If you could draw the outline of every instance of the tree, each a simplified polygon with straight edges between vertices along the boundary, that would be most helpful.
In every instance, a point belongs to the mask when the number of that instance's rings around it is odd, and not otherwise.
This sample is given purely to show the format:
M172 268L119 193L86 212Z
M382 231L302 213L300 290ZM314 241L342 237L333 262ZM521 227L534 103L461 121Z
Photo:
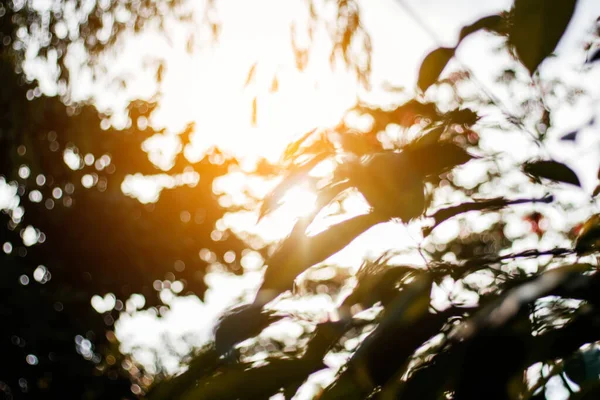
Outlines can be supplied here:
M582 184L571 167L550 157L548 147L554 140L573 141L578 131L557 138L553 118L559 109L586 99L586 88L571 87L549 73L538 72L557 46L572 17L577 1L516 0L511 11L483 18L463 28L456 46L435 49L425 57L420 69L417 96L391 108L360 102L350 113L370 116L371 128L360 130L344 120L336 129L311 132L289 145L279 165L287 172L282 183L264 200L262 215L271 211L285 192L299 180L316 180L320 189L317 210L298 222L267 259L264 280L255 300L226 314L216 329L216 345L201 350L184 373L158 384L148 396L152 399L263 399L281 392L290 399L311 374L326 368L323 360L327 353L347 353L348 361L317 397L321 399L399 398L404 399L501 399L544 398L547 381L560 376L573 398L594 398L598 393L598 257L598 187L591 193L579 191L579 202L565 194ZM396 264L393 254L363 263L349 296L342 289L349 278L325 261L371 227L391 219L405 223L416 219L424 231L417 253L423 257L422 265ZM307 297L318 284L328 286L330 295L340 295L339 321L310 322L293 347L256 333L275 320L299 318L277 314L277 298L295 286L303 285ZM505 39L501 50L514 57L492 90L484 86L457 62L456 50L470 35L483 35L482 30ZM327 207L353 194L357 189L370 205L369 213L351 216L311 236L306 229L336 207ZM523 161L488 140L494 134L519 135L531 151ZM517 115L510 112L494 92L498 90L523 97ZM308 273L302 281L298 275L318 265L333 270L333 277L313 283ZM332 174L315 178L309 173L327 159L338 165ZM435 233L450 222L457 229L450 240ZM402 130L401 141L391 141L384 131L394 125ZM438 95L444 89L452 93L450 101ZM581 386L577 394L566 378ZM239 343L256 335L261 340ZM365 316L356 312L367 309L373 312ZM351 340L359 345L345 348ZM257 356L266 353L257 366Z
M131 123L122 129L111 127L108 119L89 102L74 103L70 98L71 79L64 60L71 47L82 44L88 56L84 66L100 74L104 66L98 60L100 55L112 48L125 33L138 32L148 26L161 25L169 18L189 20L189 13L180 2L94 2L90 5L79 2L55 2L45 9L31 2L0 2L0 67L2 74L0 132L0 184L4 193L11 193L10 203L1 213L0 242L2 246L0 279L2 283L0 343L3 359L0 369L0 398L134 398L151 382L151 377L129 357L121 354L113 329L114 322L132 294L142 294L145 299L145 307L166 310L158 292L177 282L181 291L202 296L206 288L203 278L208 261L220 260L233 271L240 272L239 265L222 261L227 251L239 252L246 247L241 240L227 231L220 232L215 225L224 213L212 188L213 179L226 173L235 160L213 148L201 161L191 164L180 154L169 171L163 171L150 162L141 145L146 139L163 132L145 124L156 106L155 100L134 100L126 112ZM167 176L172 187L163 189L159 201L144 205L123 192L120 187L127 177L136 174ZM58 74L45 95L38 84L22 71L29 57L55 62ZM91 308L90 300L99 294L111 304L99 315ZM204 262L197 253L206 248L210 256ZM192 129L181 134L183 145Z

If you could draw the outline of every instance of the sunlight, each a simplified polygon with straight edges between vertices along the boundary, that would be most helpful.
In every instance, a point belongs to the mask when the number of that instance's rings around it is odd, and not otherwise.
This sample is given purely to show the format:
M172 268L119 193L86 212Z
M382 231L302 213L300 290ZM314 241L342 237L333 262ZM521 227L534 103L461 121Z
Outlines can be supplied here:
M282 199L283 204L282 208L282 212L289 216L295 215L295 217L302 217L308 215L315 210L317 196L315 192L303 186L297 186L290 189Z

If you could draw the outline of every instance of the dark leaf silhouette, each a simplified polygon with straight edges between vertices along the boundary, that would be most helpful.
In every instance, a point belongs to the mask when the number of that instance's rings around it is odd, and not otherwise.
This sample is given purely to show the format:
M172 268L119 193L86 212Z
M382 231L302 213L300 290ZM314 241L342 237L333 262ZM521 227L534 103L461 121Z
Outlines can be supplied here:
M600 48L596 49L595 49L592 54L588 57L587 62L588 63L594 63L600 60Z
M544 178L555 181L571 184L577 186L581 186L579 179L575 173L567 165L551 160L543 160L539 161L527 162L523 167L524 172L535 178Z
M483 30L499 33L504 33L505 29L505 21L502 15L496 14L498 15L490 15L482 18L473 23L462 28L460 32L459 39L459 44L463 40L468 36L478 31Z
M437 82L441 74L452 57L454 56L455 50L454 48L448 48L442 47L434 50L426 56L421 65L418 80L418 87L424 92L432 85Z
M283 316L274 314L272 311L264 310L259 306L255 304L249 304L236 307L226 312L217 323L215 331L215 346L216 350L219 355L224 355L231 351L234 346L240 342L257 335L265 328L271 324L283 318Z
M575 131L568 133L561 137L560 140L565 141L575 141L577 138L579 131Z
M279 89L279 81L277 77L278 76L274 76L269 90L272 93L274 93L278 91Z
M564 366L564 371L571 380L581 386L583 386L591 381L597 381L600 374L600 349L594 347L589 349L576 352L572 357L565 361Z
M458 124L469 127L475 124L480 119L477 113L471 109L467 108L462 109L458 109L448 112L444 116L450 124L451 123Z
M509 43L513 48L516 55L532 75L543 60L553 52L568 26L575 9L578 0L547 1L543 0L516 0L511 15L511 22L509 30Z
M426 276L418 276L415 280L405 286L387 307L377 328L364 340L335 381L327 387L320 398L324 400L343 398L352 399L362 399L367 397L376 387L384 385L389 380L404 366L408 358L416 349L434 334L451 315L455 314L457 310L451 310L445 313L433 314L428 312L430 299L431 281ZM408 327L418 325L421 329L413 330Z

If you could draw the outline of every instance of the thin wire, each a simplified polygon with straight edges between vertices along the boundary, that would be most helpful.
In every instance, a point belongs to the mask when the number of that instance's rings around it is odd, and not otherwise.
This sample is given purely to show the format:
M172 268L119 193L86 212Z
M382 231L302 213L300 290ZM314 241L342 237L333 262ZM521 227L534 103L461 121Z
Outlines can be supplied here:
M539 137L529 130L508 108L501 99L495 96L489 88L479 79L477 77L472 70L461 61L455 53L454 58L461 68L467 72L468 72L468 77L489 99L505 116L510 123L528 133L534 140L537 145L545 147L539 140ZM413 9L408 6L404 0L397 0L397 4L402 7L408 16L414 20L419 26L435 43L439 47L441 47L441 40L437 35L435 31L428 26L425 22Z

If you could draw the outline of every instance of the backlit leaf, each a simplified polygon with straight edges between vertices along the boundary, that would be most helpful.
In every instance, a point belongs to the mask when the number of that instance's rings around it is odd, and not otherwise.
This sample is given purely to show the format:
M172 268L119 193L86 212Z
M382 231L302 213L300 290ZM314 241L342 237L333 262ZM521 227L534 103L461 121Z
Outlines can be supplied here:
M455 55L455 49L453 48L440 47L434 50L426 56L421 65L419 73L418 83L418 87L424 92L432 85L439 80L441 74L450 60Z

